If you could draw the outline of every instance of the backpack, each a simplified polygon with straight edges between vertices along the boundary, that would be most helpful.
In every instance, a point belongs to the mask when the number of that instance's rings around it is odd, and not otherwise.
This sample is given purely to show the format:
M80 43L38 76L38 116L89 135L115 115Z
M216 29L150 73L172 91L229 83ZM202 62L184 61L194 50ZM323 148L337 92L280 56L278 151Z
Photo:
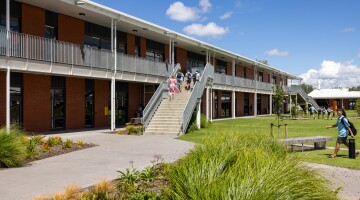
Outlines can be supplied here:
M350 123L350 127L349 127L351 130L354 136L358 135L357 134L357 130L352 122L350 122L347 118L349 125ZM344 122L343 121L343 120L345 117L341 119L342 124L345 126Z

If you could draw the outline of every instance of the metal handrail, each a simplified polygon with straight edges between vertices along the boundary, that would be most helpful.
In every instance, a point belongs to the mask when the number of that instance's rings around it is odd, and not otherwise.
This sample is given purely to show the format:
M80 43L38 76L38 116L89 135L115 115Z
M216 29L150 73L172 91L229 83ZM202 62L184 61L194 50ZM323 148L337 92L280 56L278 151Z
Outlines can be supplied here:
M197 101L201 98L206 85L207 84L209 79L213 79L214 77L214 68L211 64L207 63L201 76L200 80L196 82L193 88L192 92L190 96L183 112L182 120L182 124L181 129L182 127L182 133L185 133L192 116Z
M167 80L161 83L150 100L146 106L143 111L143 114L142 121L143 128L144 132L149 123L156 110L160 104L162 100L163 99L167 97L168 95L169 88L168 85L169 78L174 75L181 69L181 65L178 63L170 74Z
M10 31L9 52L9 56L12 57L43 61L52 63L56 63L97 68L110 70L114 69L114 54L109 50L87 45L80 45L31 35ZM117 62L117 70L119 71L158 76L167 77L169 73L168 73L165 62L159 62L117 52L118 61ZM6 41L7 30L0 29L0 55L6 56Z
M309 95L303 90L301 86L297 85L292 85L286 89L290 92L295 91L295 92L303 97L306 102L306 98L315 108L316 109L318 109L320 107L316 102L311 96L307 96Z

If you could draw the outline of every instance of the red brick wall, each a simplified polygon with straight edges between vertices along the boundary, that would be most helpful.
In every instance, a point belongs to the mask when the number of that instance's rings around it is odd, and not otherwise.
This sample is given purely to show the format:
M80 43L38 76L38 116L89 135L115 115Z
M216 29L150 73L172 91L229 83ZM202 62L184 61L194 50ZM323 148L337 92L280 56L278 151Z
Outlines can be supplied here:
M343 99L343 107L344 105L345 109L349 109L350 105L349 107L349 99Z
M269 76L269 72L265 70L263 72L263 81L267 83L270 83Z
M239 77L243 77L243 66L242 66L238 64L236 66L236 76Z
M261 94L261 109L260 113L263 114L268 114L269 110L269 95L263 94Z
M23 100L24 98L23 107L23 111L24 129L30 131L39 132L46 131L50 131L51 125L51 117L50 98L51 80L51 76L46 75L32 74L27 74L23 73Z
M177 57L176 63L180 63L181 67L181 70L185 75L186 71L187 56L187 52L186 50L181 48L177 48L176 51L176 59Z
M136 54L135 53L135 35L131 34L127 34L127 54L132 55Z
M227 62L227 75L233 76L232 75L232 63Z
M67 77L66 80L66 129L75 129L84 128L85 126L85 81L83 78L79 78Z
M30 5L23 3L22 4L22 16L21 21L22 19L21 25L22 29L21 27L22 32L28 34L43 37L45 36L45 10L41 8Z
M143 84L137 83L129 83L128 86L129 95L128 98L128 122L130 122L131 118L137 117L136 116L136 111L138 110L140 103L140 89L142 85Z
M141 38L141 42L140 40L141 44L141 49L140 47L141 51L141 55L140 53L141 57L146 57L146 38Z
M246 78L249 79L254 80L254 67L250 66L252 67L248 66L246 67L247 73L246 72L247 76Z
M242 92L236 92L236 116L244 116L244 93Z
M58 40L83 45L84 43L85 28L85 24L83 20L78 19L68 16L62 14L58 14Z
M95 89L94 87L95 93L95 104L94 108L95 112L94 115L94 120L95 122L94 127L107 127L108 125L108 115L105 115L105 107L109 108L108 107L109 89L109 81L105 80L95 80Z
M167 60L170 61L171 60L169 52L169 45L168 44L164 44L165 61Z
M4 126L6 123L6 72L2 71L0 71L0 127Z

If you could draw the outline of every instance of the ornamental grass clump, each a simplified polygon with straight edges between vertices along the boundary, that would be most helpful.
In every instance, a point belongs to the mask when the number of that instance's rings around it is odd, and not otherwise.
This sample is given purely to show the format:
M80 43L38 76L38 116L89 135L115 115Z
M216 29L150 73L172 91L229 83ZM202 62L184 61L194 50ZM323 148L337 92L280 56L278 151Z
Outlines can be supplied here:
M255 136L251 134L222 133L218 134L214 137L206 139L203 145L198 145L183 158L178 161L169 171L169 178L170 184L168 192L169 199L234 199L251 200L274 199L278 200L287 199L337 199L335 192L328 189L326 180L322 178L315 172L301 165L297 158L287 153L286 148L275 140L264 135Z
M0 131L0 167L17 167L22 165L26 158L27 154L26 150L26 146L24 145L23 132L20 130L15 128L11 128L9 133L7 133L6 128L1 128Z

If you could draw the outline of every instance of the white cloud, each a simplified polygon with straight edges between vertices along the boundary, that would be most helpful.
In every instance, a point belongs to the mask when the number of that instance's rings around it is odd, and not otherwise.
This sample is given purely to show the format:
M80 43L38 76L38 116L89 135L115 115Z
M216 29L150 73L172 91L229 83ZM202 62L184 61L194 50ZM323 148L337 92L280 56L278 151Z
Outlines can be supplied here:
M185 6L183 3L178 1L170 5L171 6L167 9L166 14L168 16L172 19L178 21L185 22L190 21L194 21L200 18L200 17L197 13L196 8L190 7Z
M268 51L266 51L266 53L267 55L272 56L288 56L289 52L288 54L288 51L283 51L276 49L272 49Z
M225 13L219 17L222 21L223 20L227 19L231 17L233 13L234 12L230 11Z
M354 64L352 61L348 62L339 62L324 60L321 64L319 69L310 69L305 73L300 75L301 78L303 78L303 82L310 85L317 86L317 81L320 80L321 82L321 88L325 89L326 88L332 88L340 86L345 87L349 87L358 86L360 83L360 67Z
M211 9L212 5L209 0L199 0L199 5L201 9L201 11L205 13L209 11Z
M194 35L202 37L204 36L217 37L218 37L228 32L229 31L228 27L221 27L216 25L216 23L212 22L209 23L205 25L201 24L195 24L195 23L188 26L184 27L183 31L187 34L190 35Z
M342 30L341 31L341 32L346 33L351 32L355 32L355 28L346 28Z

